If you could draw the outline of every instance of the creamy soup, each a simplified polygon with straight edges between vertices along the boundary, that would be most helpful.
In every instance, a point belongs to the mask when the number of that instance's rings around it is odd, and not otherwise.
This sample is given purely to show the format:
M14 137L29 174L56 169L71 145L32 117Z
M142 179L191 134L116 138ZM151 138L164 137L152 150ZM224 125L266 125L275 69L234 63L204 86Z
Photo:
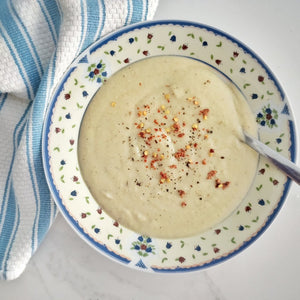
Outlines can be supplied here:
M82 122L79 141L79 162L83 177L92 195L105 212L124 226L137 232L159 238L175 238L189 236L199 233L216 225L231 213L243 199L251 184L256 170L258 155L242 142L242 128L255 136L257 130L255 120L246 102L234 86L211 68L195 60L172 56L163 56L142 60L119 71L104 83L89 105Z

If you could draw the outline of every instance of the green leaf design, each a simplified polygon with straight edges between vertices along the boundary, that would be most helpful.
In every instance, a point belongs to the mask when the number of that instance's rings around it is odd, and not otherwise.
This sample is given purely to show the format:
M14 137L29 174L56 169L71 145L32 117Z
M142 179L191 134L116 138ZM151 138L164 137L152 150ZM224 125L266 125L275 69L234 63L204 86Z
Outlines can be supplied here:
M228 230L228 228L224 226L223 227L224 230Z
M202 44L203 40L201 36L200 35L199 40Z
M283 150L278 147L276 147L276 151L279 152L280 152L282 151Z
M231 242L235 244L236 244L235 237L232 237Z
M64 175L63 174L60 178L61 182L65 183L64 179Z
M216 45L216 47L221 47L222 46L222 42L220 40L219 44Z
M260 191L263 186L261 183L257 188L256 186L256 190L259 191Z
M78 108L81 109L83 108L83 105L80 105L78 102L76 103Z
M169 259L166 257L164 257L161 262L163 263L167 260Z
M251 85L252 84L246 83L243 85L244 90L245 89Z
M74 85L77 85L78 83L78 81L75 77L74 81Z
M187 36L193 38L194 40L195 37L193 33L189 33L188 35L187 33Z
M118 47L118 52L120 52L124 49L123 48L120 44Z
M63 166L62 165L59 169L59 171L63 170Z
M52 150L59 152L60 152L60 148L58 147L56 147Z
M206 256L209 254L206 252L205 252L201 255Z
M167 254L166 250L162 250L163 253L166 254Z
M259 220L259 216L256 217L256 218L251 221L255 223Z
M163 51L165 48L165 47L160 45L156 47L160 49Z
M247 64L246 60L243 59L242 62L245 64Z
M192 258L195 259L195 255L193 253Z
M112 234L108 234L107 238L108 240L114 236Z
M66 110L66 107L64 106L60 107L64 110Z
M181 240L180 242L181 244L181 248L183 248L185 244L185 242Z

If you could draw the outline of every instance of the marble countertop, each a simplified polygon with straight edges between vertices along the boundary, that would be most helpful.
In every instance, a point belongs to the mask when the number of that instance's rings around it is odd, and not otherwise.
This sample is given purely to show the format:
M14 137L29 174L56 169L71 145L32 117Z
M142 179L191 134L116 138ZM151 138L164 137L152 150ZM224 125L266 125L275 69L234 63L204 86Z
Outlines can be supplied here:
M204 271L182 274L151 274L135 271L111 261L97 252L80 239L63 218L59 215L46 238L30 262L24 273L17 280L9 282L0 282L0 299L20 299L27 300L38 299L48 300L53 299L170 299L228 299L232 300L239 299L299 299L300 289L299 279L300 259L300 188L293 184L287 199L276 219L263 235L247 249L230 260ZM259 0L248 1L242 0L218 0L204 1L195 0L183 1L161 0L154 19L185 19L199 22L219 28L244 42L266 62L284 87L293 109L298 128L300 130L300 103L299 99L300 89L300 57L299 53L300 43L300 36L298 31L300 27L300 2L296 0L277 1Z

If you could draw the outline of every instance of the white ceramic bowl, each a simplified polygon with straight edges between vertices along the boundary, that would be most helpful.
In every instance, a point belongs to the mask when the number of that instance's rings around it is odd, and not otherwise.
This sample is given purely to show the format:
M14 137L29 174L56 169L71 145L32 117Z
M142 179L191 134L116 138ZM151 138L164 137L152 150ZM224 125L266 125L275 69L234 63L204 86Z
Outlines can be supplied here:
M248 193L234 212L217 226L201 234L192 237L179 239L159 239L141 235L126 228L114 220L101 209L90 193L80 173L77 155L77 144L81 121L89 103L105 79L127 65L145 58L160 55L178 55L193 58L209 65L223 74L237 86L245 97L258 123L260 139L278 152L294 161L296 153L295 126L288 102L280 85L271 71L257 55L240 41L221 31L205 25L184 21L173 21L169 20L141 23L127 27L113 33L96 42L83 52L69 67L53 95L45 121L43 136L43 156L45 172L51 192L60 210L73 229L88 243L101 253L116 261L136 269L152 272L179 272L199 270L223 261L242 251L259 237L270 224L277 214L285 199L290 185L290 180L262 157L259 160L256 176Z

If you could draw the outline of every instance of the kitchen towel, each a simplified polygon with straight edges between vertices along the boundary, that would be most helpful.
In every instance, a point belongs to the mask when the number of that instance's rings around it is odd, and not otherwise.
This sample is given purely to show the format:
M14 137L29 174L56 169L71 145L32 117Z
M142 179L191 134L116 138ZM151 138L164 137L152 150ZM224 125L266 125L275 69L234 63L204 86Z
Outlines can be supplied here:
M41 139L44 116L51 93L66 69L76 56L98 38L122 26L153 18L159 0L1 0L0 5L0 278L4 280L11 280L17 278L24 270L28 262L44 238L55 218L57 210L49 191L43 171L41 151Z

